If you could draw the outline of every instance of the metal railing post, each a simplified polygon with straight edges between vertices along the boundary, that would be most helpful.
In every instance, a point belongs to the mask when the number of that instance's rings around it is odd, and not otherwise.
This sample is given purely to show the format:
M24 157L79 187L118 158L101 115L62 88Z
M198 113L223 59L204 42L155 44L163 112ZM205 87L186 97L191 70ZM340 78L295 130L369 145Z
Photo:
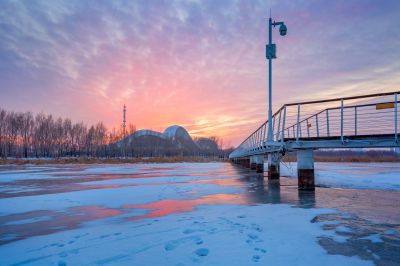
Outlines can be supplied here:
M260 128L259 139L259 146L262 147L263 145L262 146L263 140L263 134L264 130L262 125Z
M260 134L259 130L257 130L255 140L255 148L258 148L259 146L259 139L260 137L259 134L260 136L259 132Z
M310 137L309 130L309 122L307 118L306 122L307 126L307 137L309 138Z
M343 130L344 129L343 126L344 123L343 122L344 116L343 118L344 112L344 106L343 99L341 99L341 140L342 144L344 143Z
M281 141L283 144L284 140L284 130L285 126L286 112L286 105L284 108L284 112L282 124L282 136ZM289 130L288 131L289 133Z
M398 110L397 103L397 93L395 93L395 142L399 141L398 140L397 129L398 125L396 124L398 124L397 119L397 108Z
M300 135L300 139L302 136L302 130L301 121L299 124L299 127L300 125L299 129Z
M329 111L327 108L326 112L326 116L327 122L326 120L327 124L327 136L329 137L330 136L329 121L329 112L327 111Z
M280 129L281 117L282 109L279 113L278 122L277 131L276 135L275 140L278 141L280 134Z
M300 104L298 104L297 117L297 128L296 137L296 141L300 140L299 139L299 128L300 112Z
M250 137L249 142L249 150L252 150L253 148L253 133Z
M316 125L317 137L319 137L319 129L318 118L318 114L316 114Z
M263 132L262 143L263 148L264 146L265 139L266 127L266 122L263 127L264 128Z
M272 128L272 142L274 140L273 135L274 137L275 125L275 119L276 121L275 117L277 116L273 116L272 121L273 119Z
M357 136L357 105L355 108L355 136Z

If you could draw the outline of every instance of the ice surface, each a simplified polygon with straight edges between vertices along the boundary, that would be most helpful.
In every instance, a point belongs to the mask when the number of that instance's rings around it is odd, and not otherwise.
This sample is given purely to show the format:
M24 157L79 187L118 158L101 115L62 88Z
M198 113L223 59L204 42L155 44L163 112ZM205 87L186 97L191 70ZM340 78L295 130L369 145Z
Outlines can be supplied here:
M315 165L315 181L316 185L323 186L345 188L381 189L400 190L400 163L321 163L317 162ZM297 163L281 163L281 176L296 177L297 175Z
M356 257L347 257L327 254L325 250L315 241L320 234L327 234L318 225L309 222L315 215L332 211L321 209L317 210L293 208L287 205L261 205L255 206L231 205L205 205L199 207L196 212L170 215L161 218L119 222L117 227L114 220L104 223L44 236L34 237L0 246L1 253L9 255L0 257L0 265L29 262L29 265L50 265L63 262L67 265L176 265L180 263L184 265L200 264L205 265L252 265L258 262L270 265L315 265L316 261L320 265L373 265Z
M140 164L128 165L49 167L19 169L17 175L8 170L0 171L0 177L5 187L3 192L17 182L12 193L24 190L24 182L33 178L49 180L29 189L66 188L57 191L45 190L42 194L0 197L0 255L0 265L203 265L372 265L371 261L364 260L357 256L332 255L318 243L320 237L330 238L339 243L346 243L349 238L345 236L352 233L351 229L331 221L320 223L311 222L316 216L337 212L333 209L315 208L296 208L288 204L260 204L252 198L257 195L274 197L272 189L266 185L256 188L241 173L228 164L215 163L205 164L186 163L182 164ZM364 171L360 174L351 172L348 165L334 166L322 164L317 176L319 182L337 180L348 182L355 178L376 178ZM373 234L365 238L372 243L380 244L381 235ZM76 183L53 182L64 177L75 179ZM383 175L389 165L376 166ZM387 231L387 236L394 237L398 231ZM322 226L335 226L336 230L324 230ZM81 190L71 191L67 189L77 185ZM282 201L289 195L283 190L281 196ZM330 179L323 176L335 176Z

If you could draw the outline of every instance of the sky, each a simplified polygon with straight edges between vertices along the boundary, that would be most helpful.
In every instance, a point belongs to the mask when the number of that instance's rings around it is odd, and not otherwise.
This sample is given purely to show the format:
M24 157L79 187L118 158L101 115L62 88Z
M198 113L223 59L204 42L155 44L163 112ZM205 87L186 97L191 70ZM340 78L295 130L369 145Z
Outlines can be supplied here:
M273 42L277 44L277 58L273 62L273 111L285 103L400 90L400 1L355 0L331 1L293 0L281 1L231 0L177 1L139 0L131 1L73 0L21 1L1 0L0 5L0 107L7 110L41 112L91 124L103 121L108 128L121 127L123 104L127 105L127 121L140 129L150 129L160 131L173 124L184 126L192 136L217 136L223 139L226 147L237 145L263 122L267 120L267 61L265 57L269 10L276 21L284 21L289 31L283 38L274 28Z

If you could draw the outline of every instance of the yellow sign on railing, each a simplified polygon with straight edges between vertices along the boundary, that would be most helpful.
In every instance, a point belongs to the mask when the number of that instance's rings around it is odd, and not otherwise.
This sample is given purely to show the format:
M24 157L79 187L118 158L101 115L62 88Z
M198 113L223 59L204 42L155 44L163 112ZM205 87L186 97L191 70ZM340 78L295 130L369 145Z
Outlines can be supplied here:
M391 103L382 103L376 104L376 110L387 109L394 108L394 104L393 102Z

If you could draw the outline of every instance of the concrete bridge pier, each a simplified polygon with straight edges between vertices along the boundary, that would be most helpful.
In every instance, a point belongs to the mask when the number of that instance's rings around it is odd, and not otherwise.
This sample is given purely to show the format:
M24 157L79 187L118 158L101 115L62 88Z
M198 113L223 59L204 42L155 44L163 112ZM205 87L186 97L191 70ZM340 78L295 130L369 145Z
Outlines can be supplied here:
M273 152L275 153L269 153L268 156L268 179L272 180L273 179L279 179L280 175L280 166L279 153Z
M243 158L242 161L242 166L245 168L250 168L250 158Z
M259 173L263 173L264 171L264 155L257 155L256 158L256 172Z
M314 166L313 150L312 149L309 149L305 150L297 150L297 164L298 182L298 186L300 190L315 190Z
M250 169L252 170L256 170L257 162L257 156L250 156Z

